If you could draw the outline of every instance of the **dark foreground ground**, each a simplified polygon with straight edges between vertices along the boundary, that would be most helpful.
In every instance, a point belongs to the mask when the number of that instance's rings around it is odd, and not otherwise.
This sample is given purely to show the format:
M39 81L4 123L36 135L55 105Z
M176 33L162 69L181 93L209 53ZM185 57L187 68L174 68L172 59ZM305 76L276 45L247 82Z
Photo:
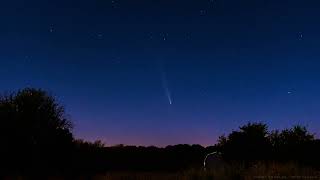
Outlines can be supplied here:
M271 163L267 164L263 163L258 163L252 167L246 168L241 165L232 165L228 167L207 171L201 170L192 170L177 172L109 172L104 174L94 175L78 175L65 177L59 176L35 176L31 177L23 176L16 176L6 177L3 179L12 180L19 180L40 179L61 180L74 179L85 180L89 179L96 180L151 180L194 180L198 179L213 180L222 180L243 179L245 180L262 179L320 179L320 171L316 169L301 167L293 163L287 163L283 164L277 163Z

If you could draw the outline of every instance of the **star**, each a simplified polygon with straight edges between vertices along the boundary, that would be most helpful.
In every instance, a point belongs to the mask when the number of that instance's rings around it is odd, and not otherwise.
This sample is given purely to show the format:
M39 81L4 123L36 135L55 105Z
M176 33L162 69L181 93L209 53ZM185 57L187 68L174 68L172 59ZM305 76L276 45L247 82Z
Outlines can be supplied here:
M117 2L114 0L112 0L111 3L112 8L116 8Z
M170 35L168 33L164 33L161 35L163 39L163 41L166 41L168 36Z
M206 15L207 11L206 13L206 10L200 10L200 15L202 16Z
M301 32L299 32L298 35L299 40L302 40L303 38L303 33Z

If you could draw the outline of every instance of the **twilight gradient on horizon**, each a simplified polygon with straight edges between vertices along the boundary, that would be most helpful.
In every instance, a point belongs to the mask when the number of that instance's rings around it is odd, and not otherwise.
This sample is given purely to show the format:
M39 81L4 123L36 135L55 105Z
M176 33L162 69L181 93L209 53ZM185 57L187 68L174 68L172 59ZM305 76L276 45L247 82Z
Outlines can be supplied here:
M149 145L164 146L170 144L186 143L208 145L215 143L218 136L228 132L249 121L260 121L268 123L271 129L288 127L298 123L308 126L312 132L319 132L320 82L320 1L282 0L154 0L80 0L76 2L69 0L44 1L28 0L13 0L0 3L0 91L4 92L26 87L42 88L53 93L66 108L68 113L75 124L74 132L77 138L91 140L102 139L107 145L122 144ZM165 74L165 88L163 75Z

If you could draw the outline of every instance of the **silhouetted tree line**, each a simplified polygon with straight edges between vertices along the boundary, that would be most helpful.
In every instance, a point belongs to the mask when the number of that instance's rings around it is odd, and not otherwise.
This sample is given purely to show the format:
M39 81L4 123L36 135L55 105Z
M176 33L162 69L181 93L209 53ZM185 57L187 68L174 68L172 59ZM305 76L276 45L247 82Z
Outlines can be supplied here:
M221 136L217 145L218 149L223 153L224 158L228 161L238 161L250 164L260 161L292 162L315 167L320 167L320 143L319 139L316 139L314 134L309 133L306 127L302 126L295 126L289 129L285 129L281 131L276 130L269 132L267 124L261 123L249 123L241 127L239 131L234 131L227 136Z
M192 168L197 169L202 168L204 158L209 152L220 151L227 162L243 162L248 164L260 161L278 161L285 162L292 161L315 167L320 167L320 141L304 127L298 126L280 131L268 131L267 125L262 123L249 123L232 132L226 136L221 136L217 144L206 148L199 145L182 145L168 146L164 148L127 146L120 145L112 147L106 147L99 140L93 143L75 139L72 134L72 124L66 115L63 107L57 102L55 98L44 91L39 89L25 89L0 97L0 144L1 172L18 174L47 173L53 174L92 173L111 171L178 171Z

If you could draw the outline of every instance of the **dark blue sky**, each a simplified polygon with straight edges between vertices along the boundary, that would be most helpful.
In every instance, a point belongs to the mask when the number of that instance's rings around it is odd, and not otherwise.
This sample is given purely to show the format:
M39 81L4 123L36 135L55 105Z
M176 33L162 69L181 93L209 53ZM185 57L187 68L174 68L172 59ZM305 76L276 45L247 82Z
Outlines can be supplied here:
M306 125L314 132L319 131L320 101L320 43L320 1L314 0L156 0L80 0L76 1L60 0L52 1L12 0L0 3L0 83L0 90L4 92L26 87L42 88L53 93L66 108L68 113L75 124L74 132L76 137L91 140L101 139L107 144L164 145L182 143L191 143L207 145L215 143L218 136L228 132L249 121L260 121L268 123L271 129L277 128L282 129L298 123Z

